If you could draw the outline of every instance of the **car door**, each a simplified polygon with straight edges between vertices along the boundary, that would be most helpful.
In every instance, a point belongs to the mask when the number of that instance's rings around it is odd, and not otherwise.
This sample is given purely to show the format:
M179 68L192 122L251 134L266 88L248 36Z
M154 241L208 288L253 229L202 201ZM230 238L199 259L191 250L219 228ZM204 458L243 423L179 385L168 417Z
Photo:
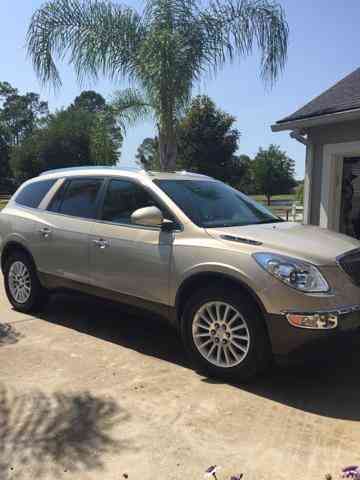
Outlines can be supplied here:
M72 286L71 282L77 282L89 284L89 238L93 220L97 215L98 202L100 197L100 192L103 182L103 178L87 177L80 177L66 180L55 195L46 210L42 211L41 218L37 225L36 262L40 272L51 275L53 281L61 286L67 285Z
M135 181L124 179L109 179L104 191L104 196L99 220L94 225L91 233L90 262L90 267L93 283L100 288L154 302L167 304L169 296L169 273L172 245L173 233L162 231L160 227L139 226L131 224L130 216L136 209L148 206L157 206L162 208L158 201L141 185Z

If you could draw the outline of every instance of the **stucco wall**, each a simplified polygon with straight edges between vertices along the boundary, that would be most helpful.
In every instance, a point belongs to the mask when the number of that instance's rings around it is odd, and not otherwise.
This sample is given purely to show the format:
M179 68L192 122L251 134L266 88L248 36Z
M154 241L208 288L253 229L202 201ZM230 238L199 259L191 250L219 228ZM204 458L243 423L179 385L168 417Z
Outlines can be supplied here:
M309 140L313 145L312 177L311 194L311 201L310 224L319 225L320 210L321 192L323 157L323 146L326 144L331 144L349 142L360 141L360 121L352 121L350 122L346 122L312 128L307 131Z

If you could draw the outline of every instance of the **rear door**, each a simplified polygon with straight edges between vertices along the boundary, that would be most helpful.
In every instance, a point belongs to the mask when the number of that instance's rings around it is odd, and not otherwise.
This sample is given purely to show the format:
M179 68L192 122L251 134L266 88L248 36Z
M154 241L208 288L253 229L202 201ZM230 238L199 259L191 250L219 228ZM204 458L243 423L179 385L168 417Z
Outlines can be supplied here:
M56 280L62 285L72 281L89 284L89 237L94 218L96 218L103 178L89 177L79 177L66 180L57 192L46 210L41 213L41 221L37 224L36 261L39 271L51 275L56 285Z
M162 210L164 215L169 219L169 214L157 199L144 187L135 181L124 179L110 179L105 189L104 198L99 220L95 223L92 232L90 246L90 269L93 283L100 288L154 302L167 304L169 296L169 270L172 251L173 233L162 231L160 227L154 227L133 225L130 218L132 213L139 208L150 206L156 206Z

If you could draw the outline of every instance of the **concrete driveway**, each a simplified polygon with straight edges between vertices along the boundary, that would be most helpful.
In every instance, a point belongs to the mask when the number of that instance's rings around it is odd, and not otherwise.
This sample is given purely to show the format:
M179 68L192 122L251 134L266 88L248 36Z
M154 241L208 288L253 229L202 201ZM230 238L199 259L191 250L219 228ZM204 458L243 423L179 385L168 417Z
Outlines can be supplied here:
M130 314L118 307L100 300L61 295L55 296L41 315L30 316L14 312L8 304L1 283L0 288L0 479L87 479L200 479L208 465L217 464L222 466L218 479L228 479L231 474L244 472L246 479L322 479L327 472L337 473L343 465L360 463L360 341L356 338L336 360L329 351L329 361L325 367L279 370L247 387L214 382L200 376L189 368L179 340L173 331L158 321L143 315Z

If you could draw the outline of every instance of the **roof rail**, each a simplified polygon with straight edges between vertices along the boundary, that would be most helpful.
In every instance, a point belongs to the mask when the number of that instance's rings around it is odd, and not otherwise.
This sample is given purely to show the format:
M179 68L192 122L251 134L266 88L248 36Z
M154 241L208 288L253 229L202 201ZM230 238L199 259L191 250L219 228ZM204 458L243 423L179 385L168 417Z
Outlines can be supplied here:
M195 176L195 177L210 178L210 179L213 178L207 175L189 171L183 170L179 171L173 170L168 171L150 170L143 170L144 172L151 176L155 175L159 173L161 174L166 173Z
M123 166L125 167L117 166L107 166L109 165L103 166L99 165L95 166L91 166L68 167L67 167L56 169L48 170L40 173L40 176L49 174L53 173L57 173L73 171L78 170L93 170L114 169L125 171L141 172L145 172L146 171L137 167L131 167Z
M207 175L198 173L184 170L180 170L182 171L176 171L175 173L179 174L190 175L197 177L210 178L212 178Z

